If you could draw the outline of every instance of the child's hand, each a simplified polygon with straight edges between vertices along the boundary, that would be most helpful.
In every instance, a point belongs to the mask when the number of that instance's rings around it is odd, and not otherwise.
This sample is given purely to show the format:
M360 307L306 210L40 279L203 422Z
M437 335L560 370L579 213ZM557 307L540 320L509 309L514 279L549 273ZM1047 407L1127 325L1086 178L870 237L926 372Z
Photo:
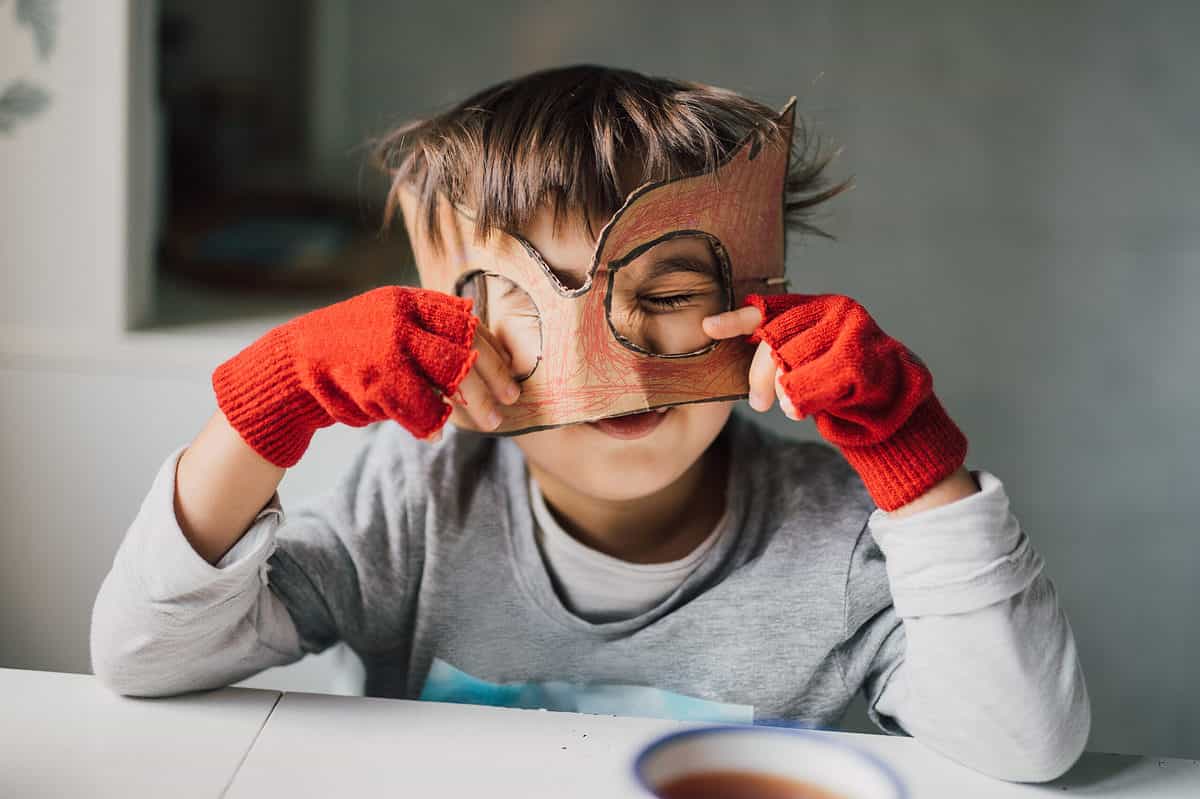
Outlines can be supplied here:
M439 431L452 411L446 399L460 391L483 412L489 405L483 398L487 391L502 391L505 382L496 376L502 360L483 334L479 336L469 300L414 287L386 286L304 315L273 329L215 371L212 379L219 407L231 425L258 454L279 467L289 467L299 460L317 429L338 422L357 427L387 419L394 420L422 439Z
M476 327L474 348L478 353L478 357L457 391L450 396L454 407L451 419L458 425L464 414L473 426L483 431L491 431L498 427L502 421L496 403L510 405L518 400L521 392L519 384L512 375L512 356L484 325ZM440 438L440 431L432 435L432 441Z
M749 370L750 405L759 411L768 411L777 396L785 414L796 421L810 414L823 438L837 446L863 479L878 506L889 511L912 501L962 465L968 443L932 392L932 376L922 361L902 344L882 331L861 304L843 295L791 295L747 296L745 307L704 319L703 328L711 338L722 339L745 335L759 345Z
M704 331L714 339L745 335L758 345L749 373L749 405L761 413L769 410L777 397L784 414L797 421L822 411L850 410L854 405L869 403L874 411L865 419L848 412L844 420L857 423L841 426L837 439L854 444L878 443L897 427L878 417L886 410L889 417L908 417L917 403L928 395L932 379L922 363L899 342L883 334L863 307L846 296L789 294L770 296L749 295L743 308L704 319ZM908 389L889 398L886 408L864 393L896 388L901 379Z

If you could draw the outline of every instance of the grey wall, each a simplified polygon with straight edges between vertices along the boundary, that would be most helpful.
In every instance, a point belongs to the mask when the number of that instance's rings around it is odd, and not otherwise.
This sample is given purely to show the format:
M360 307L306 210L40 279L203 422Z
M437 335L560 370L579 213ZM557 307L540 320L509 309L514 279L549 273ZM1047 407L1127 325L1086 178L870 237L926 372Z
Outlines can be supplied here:
M474 13L435 4L419 11L359 0L347 5L344 123L325 140L341 153L392 121L428 110L503 77L558 63L596 61L702 80L748 92L776 104L797 93L801 110L844 147L838 173L855 175L856 189L831 204L824 221L841 241L795 243L789 260L794 291L850 293L930 364L942 399L971 439L968 465L990 469L1004 479L1020 520L1048 561L1078 637L1095 709L1092 749L1200 756L1200 699L1193 677L1200 659L1200 539L1194 522L1200 341L1200 233L1193 222L1200 207L1200 108L1195 91L1200 5L1162 2L1028 4L1022 9L981 2L748 4L591 2L484 4ZM0 374L0 664L86 671L86 612L111 554L163 454L195 433L210 409L206 365L176 376L26 358ZM338 472L356 443L350 431L331 431L284 486L286 500L316 492ZM345 181L356 186L357 169L346 160ZM811 426L772 422L811 437Z

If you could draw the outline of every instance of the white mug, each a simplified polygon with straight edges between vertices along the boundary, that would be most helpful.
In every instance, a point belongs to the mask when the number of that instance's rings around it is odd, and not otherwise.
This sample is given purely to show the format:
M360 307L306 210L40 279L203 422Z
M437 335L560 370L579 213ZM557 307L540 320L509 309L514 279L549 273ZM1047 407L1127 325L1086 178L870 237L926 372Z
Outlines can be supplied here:
M827 792L842 799L907 799L908 793L894 771L878 758L831 735L802 730L748 725L699 727L669 734L652 741L638 754L633 766L635 780L648 795L659 796L659 789L685 777L710 772L735 772L790 779Z

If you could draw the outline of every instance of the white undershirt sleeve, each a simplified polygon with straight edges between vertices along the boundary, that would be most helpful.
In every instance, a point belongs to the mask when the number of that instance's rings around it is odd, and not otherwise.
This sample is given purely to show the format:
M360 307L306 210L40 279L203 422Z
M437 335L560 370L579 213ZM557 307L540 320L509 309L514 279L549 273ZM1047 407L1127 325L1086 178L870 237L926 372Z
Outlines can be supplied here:
M99 678L113 690L128 695L157 696L228 685L264 669L298 660L303 654L295 625L283 604L267 585L268 560L276 548L275 534L283 518L277 495L258 515L246 533L216 565L210 564L193 549L181 530L174 512L175 473L182 446L166 459L119 548L94 604L91 631L92 667Z
M877 509L868 525L884 556L896 614L902 619L905 643L902 656L889 673L871 708L873 716L893 719L905 731L940 752L979 771L1008 780L1045 781L1060 775L1077 759L1085 746L1090 727L1090 704L1071 629L1041 560L1013 514L1001 481L989 472L975 471L980 492L937 508L896 519Z

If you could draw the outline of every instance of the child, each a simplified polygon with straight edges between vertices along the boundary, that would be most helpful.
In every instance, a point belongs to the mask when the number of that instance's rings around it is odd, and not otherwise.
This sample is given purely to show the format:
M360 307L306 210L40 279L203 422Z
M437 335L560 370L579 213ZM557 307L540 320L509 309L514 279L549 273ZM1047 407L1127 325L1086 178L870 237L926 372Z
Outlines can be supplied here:
M551 70L501 84L386 139L382 147L422 270L423 288L383 287L285 323L216 369L212 379L219 409L192 443L167 457L96 598L91 640L95 673L121 694L162 695L220 686L344 641L364 663L367 695L710 720L836 726L858 690L881 729L909 734L959 762L1004 779L1041 782L1064 773L1084 748L1090 725L1089 701L1068 622L996 475L963 467L967 442L939 402L926 366L847 296L772 294L782 270L782 219L805 229L807 210L836 193L821 176L826 160L801 145L790 165L791 117L725 90L584 65ZM331 497L285 516L274 491L318 428L338 422L358 426L380 422ZM766 412L777 398L790 420L810 416L829 445L778 438L732 408L747 386L751 408Z

